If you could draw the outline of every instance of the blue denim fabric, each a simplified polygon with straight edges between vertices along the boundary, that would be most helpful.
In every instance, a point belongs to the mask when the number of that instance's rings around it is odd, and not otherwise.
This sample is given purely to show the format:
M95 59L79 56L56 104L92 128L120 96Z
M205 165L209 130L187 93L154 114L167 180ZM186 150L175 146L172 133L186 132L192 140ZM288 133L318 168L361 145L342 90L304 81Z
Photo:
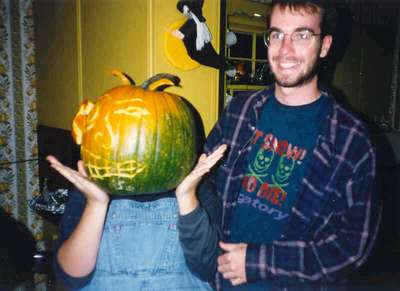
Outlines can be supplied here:
M127 199L114 200L110 203L98 257L95 273L91 282L81 290L106 291L114 291L137 290L145 291L166 290L211 290L208 284L199 280L190 273L186 266L181 247L179 243L177 227L178 213L176 198L165 198L154 201L142 203Z

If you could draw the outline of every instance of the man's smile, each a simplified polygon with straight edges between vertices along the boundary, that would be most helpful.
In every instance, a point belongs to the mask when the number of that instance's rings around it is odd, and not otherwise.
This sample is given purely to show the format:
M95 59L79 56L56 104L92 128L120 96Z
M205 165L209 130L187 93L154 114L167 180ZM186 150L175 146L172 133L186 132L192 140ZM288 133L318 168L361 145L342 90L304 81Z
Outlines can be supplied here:
M274 58L274 61L278 68L282 70L285 70L292 69L299 65L301 63L296 59L281 58L277 57L278 58Z

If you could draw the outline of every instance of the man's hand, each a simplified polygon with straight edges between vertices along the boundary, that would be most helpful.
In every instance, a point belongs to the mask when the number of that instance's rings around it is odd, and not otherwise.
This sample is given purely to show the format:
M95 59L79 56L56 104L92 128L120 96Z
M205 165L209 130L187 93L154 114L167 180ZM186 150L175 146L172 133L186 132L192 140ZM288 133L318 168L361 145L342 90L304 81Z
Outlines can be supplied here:
M218 257L218 271L222 274L224 278L230 281L233 286L238 285L247 282L245 267L245 261L247 246L247 244L243 243L226 243L220 242L220 246L225 252L224 254Z
M109 201L109 197L107 193L95 184L88 179L87 174L84 168L82 160L78 161L78 172L64 165L60 162L53 156L49 155L47 159L50 163L51 167L57 171L73 184L81 193L85 195L88 204L98 204L107 205Z

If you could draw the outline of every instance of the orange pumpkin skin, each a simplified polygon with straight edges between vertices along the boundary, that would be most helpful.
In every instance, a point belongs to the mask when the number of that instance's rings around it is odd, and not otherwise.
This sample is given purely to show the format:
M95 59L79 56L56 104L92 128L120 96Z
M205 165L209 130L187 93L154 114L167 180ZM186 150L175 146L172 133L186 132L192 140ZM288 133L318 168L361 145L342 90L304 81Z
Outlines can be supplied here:
M174 94L160 91L154 91L131 85L124 85L111 89L99 98L95 104L87 101L83 103L73 122L73 136L76 142L81 145L81 156L90 179L94 181L112 195L132 195L161 193L174 189L188 173L195 162L197 153L196 142L196 130L195 121L191 110L183 98Z

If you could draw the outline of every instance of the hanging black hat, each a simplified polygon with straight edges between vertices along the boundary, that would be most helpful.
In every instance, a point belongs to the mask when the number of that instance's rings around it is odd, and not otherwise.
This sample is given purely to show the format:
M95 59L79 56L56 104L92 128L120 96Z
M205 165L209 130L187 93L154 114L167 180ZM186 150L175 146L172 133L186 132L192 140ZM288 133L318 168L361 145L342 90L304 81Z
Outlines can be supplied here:
M189 56L194 60L201 64L219 69L223 66L223 61L211 44L211 35L205 23L205 19L202 13L202 7L204 3L204 0L180 0L177 4L177 9L182 13L188 17L188 20L178 29L183 36L183 42ZM202 34L199 37L199 32Z
M196 15L201 22L205 22L206 20L203 16L202 12L202 8L204 3L204 0L179 0L177 4L177 9L182 13L184 13L183 7L186 5L189 9L192 12Z

